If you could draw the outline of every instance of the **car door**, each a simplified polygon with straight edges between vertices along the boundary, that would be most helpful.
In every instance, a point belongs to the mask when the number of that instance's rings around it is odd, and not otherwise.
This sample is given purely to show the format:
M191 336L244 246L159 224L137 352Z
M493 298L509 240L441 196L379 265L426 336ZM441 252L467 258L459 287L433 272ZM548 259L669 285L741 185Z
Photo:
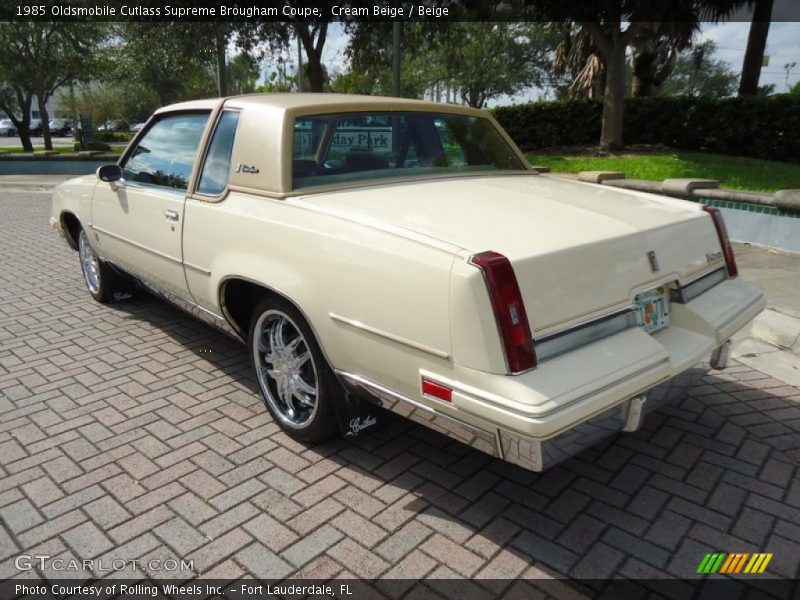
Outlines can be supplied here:
M92 217L93 241L101 255L118 265L162 288L183 297L189 297L183 266L181 235L186 193L203 134L211 111L193 111L166 114L155 119L132 148L127 152L122 164L123 180L119 182L99 183L93 196Z

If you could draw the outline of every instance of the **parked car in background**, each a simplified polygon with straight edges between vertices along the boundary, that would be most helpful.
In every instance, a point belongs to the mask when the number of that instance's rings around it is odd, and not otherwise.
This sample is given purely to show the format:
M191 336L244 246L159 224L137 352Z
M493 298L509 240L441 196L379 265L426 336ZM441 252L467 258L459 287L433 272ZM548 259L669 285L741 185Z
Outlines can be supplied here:
M465 107L401 99L324 94L274 94L187 102L158 109L149 128L132 143L118 162L62 184L54 190L51 223L78 253L87 289L95 300L108 303L132 279L245 342L266 407L280 426L295 439L317 442L340 428L352 436L382 419L378 405L524 468L540 471L611 434L639 429L645 412L674 399L675 391L705 372L697 366L710 356L713 366L724 368L730 338L766 306L763 292L740 278L720 211L693 202L539 175L489 113Z
M129 131L130 127L128 123L122 120L111 120L104 123L98 127L98 131Z
M137 132L144 128L146 124L146 122L140 122L131 126L131 131Z
M50 120L49 127L51 134L57 136L67 136L72 134L73 128L71 120L67 119L55 118Z
M37 118L31 118L29 126L29 131L32 136L42 136L42 124L41 119Z
M13 122L9 119L2 119L0 122L0 136L12 137L17 135L17 130Z

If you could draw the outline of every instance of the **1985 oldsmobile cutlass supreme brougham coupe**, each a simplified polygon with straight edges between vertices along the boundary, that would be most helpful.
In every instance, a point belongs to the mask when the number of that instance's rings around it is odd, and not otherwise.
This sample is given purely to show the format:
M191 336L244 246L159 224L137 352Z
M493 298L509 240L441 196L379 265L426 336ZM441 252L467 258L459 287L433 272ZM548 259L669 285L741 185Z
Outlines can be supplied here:
M52 223L78 253L86 284L95 301L107 302L133 279L245 341L266 406L283 429L297 439L312 442L326 438L339 427L352 434L376 422L381 405L489 453L532 470L541 470L612 433L637 430L646 411L670 398L675 383L690 381L694 366L708 358L721 367L729 339L761 311L766 301L759 289L741 280L720 212L692 202L541 176L530 168L520 150L489 114L468 108L410 100L336 95L291 94L246 96L183 103L157 110L117 163L60 185L54 192Z

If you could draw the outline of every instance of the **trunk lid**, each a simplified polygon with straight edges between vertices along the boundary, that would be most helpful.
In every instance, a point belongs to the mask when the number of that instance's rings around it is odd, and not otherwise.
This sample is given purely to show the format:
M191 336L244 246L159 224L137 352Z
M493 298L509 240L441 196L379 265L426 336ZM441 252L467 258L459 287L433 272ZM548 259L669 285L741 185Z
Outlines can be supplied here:
M720 251L712 221L696 203L636 192L532 175L464 178L403 184L312 195L296 199L299 204L395 232L403 230L461 248L471 253L492 250L505 255L512 262L535 336L585 316L631 302L636 292L667 277L683 281L709 269L707 254ZM655 252L659 270L652 271L648 252Z

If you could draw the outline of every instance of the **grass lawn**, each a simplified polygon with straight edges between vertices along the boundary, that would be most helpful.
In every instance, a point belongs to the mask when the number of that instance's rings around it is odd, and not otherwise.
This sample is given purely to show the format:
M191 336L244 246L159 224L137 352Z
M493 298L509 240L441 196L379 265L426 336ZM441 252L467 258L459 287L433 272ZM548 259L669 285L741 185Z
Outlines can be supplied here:
M581 171L602 170L624 171L628 179L662 180L669 178L701 178L718 180L721 187L755 191L771 191L800 188L800 164L795 164L741 157L693 152L674 151L643 154L624 154L608 156L570 155L529 155L530 164L549 167L555 172L577 173Z

